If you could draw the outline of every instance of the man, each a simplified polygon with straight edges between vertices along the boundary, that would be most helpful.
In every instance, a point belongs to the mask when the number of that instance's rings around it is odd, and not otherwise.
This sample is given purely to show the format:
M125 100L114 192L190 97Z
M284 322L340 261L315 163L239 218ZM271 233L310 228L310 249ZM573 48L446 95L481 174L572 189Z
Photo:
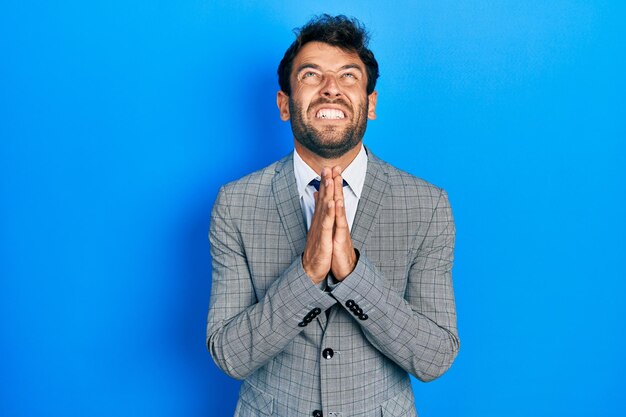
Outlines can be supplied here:
M375 119L378 65L367 45L367 35L357 20L323 15L302 27L280 64L277 102L281 119L291 121L295 150L284 159L221 188L213 210L209 237L213 262L213 279L207 329L207 345L214 360L225 373L243 381L235 416L324 416L331 417L416 416L409 373L426 382L438 377L449 368L459 349L451 274L454 239L454 228L446 192L383 162L361 145L368 118Z

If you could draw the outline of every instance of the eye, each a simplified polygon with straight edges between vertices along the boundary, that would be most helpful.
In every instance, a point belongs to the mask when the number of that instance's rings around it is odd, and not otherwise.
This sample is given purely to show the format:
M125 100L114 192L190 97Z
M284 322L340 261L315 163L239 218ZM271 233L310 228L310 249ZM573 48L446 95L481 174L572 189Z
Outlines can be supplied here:
M300 74L299 79L303 84L310 85L315 86L313 85L318 85L321 81L322 78L319 72L312 70L307 70L309 71L304 71Z
M359 73L351 72L346 72L341 74L341 78L340 79L342 84L346 86L352 86L357 84L359 79L358 74Z

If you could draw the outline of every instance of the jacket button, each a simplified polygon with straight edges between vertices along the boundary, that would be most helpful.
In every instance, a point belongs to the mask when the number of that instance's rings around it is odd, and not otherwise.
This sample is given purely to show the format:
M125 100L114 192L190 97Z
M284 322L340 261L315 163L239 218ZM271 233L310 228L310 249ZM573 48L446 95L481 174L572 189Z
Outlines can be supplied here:
M334 351L331 349L330 348L326 348L322 353L323 357L328 360L332 358L334 354Z
M307 326L307 323L305 322L302 322L298 323L299 328L300 327L304 327Z
M322 411L318 410L314 410L312 414L313 417L323 417L323 415Z
M355 304L354 300L350 299L348 301L347 299L346 306L349 308L353 307Z
M361 320L366 320L368 319L368 315L364 313L362 314L357 317Z
M321 309L318 307L319 308L315 308L310 312L315 316L316 316L320 314L321 313Z

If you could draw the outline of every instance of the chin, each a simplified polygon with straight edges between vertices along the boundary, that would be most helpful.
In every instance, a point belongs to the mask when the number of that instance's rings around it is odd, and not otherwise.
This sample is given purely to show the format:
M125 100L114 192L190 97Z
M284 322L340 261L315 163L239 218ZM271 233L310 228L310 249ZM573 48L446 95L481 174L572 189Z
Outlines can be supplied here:
M336 159L341 157L354 148L360 143L360 140L352 140L348 141L342 140L338 140L334 141L316 141L312 142L308 141L299 141L302 145L315 154L326 159Z

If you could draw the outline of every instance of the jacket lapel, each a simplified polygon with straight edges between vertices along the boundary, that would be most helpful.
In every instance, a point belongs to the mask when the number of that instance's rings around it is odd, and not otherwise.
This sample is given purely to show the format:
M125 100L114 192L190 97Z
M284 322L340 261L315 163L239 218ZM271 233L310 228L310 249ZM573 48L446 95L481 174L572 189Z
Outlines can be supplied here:
M272 190L280 218L292 250L292 257L298 256L303 252L306 241L306 230L293 168L293 154L290 154L278 162L276 166L276 172L272 181Z
M384 163L368 150L368 162L366 175L361 197L359 200L356 213L351 232L352 241L355 248L360 251L365 251L368 236L375 226L378 217L378 213L387 192L388 182L388 178Z

